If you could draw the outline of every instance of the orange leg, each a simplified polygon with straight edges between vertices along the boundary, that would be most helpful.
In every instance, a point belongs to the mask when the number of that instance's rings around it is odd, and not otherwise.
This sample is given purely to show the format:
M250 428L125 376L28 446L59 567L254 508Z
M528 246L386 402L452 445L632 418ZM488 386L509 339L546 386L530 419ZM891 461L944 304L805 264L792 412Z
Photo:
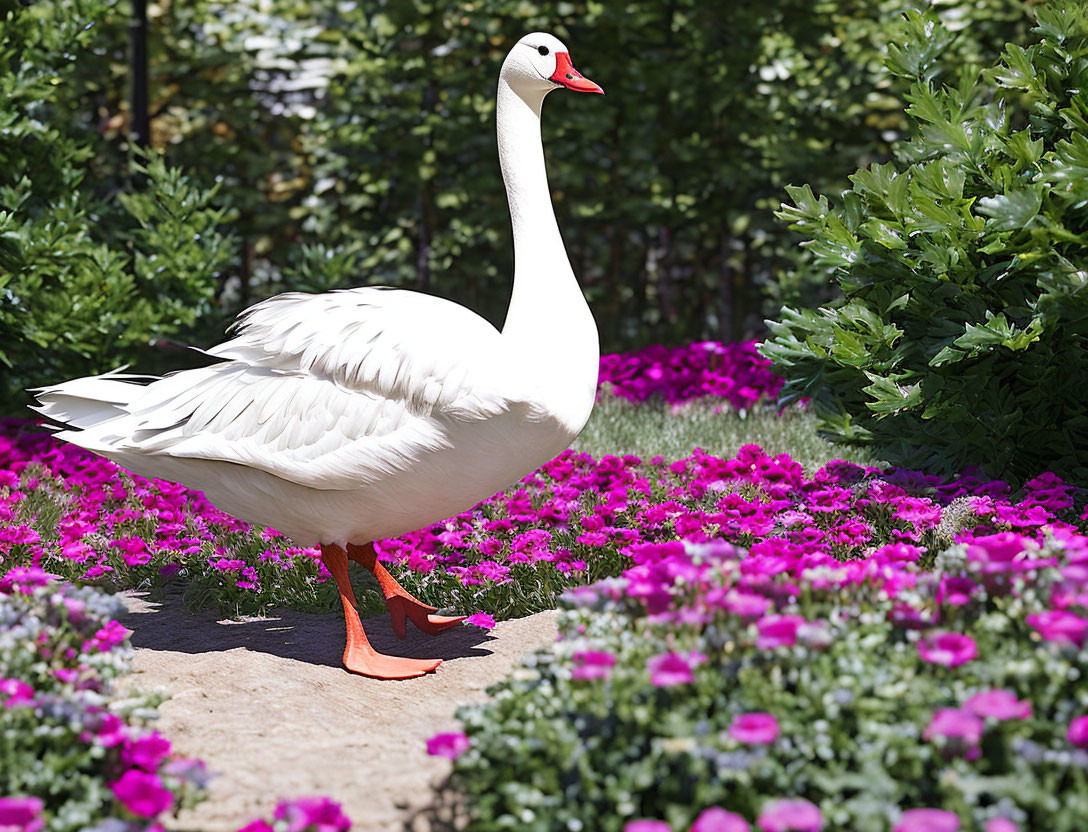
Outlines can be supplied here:
M347 556L371 572L379 582L391 617L392 629L399 638L406 637L405 617L409 618L417 628L427 634L436 634L459 624L465 620L465 616L445 616L431 615L437 609L424 604L409 593L400 585L377 559L372 542L360 547L349 543L347 547Z
M347 637L343 661L345 668L354 673L381 679L405 679L423 675L437 668L442 659L414 659L390 656L379 653L372 648L364 632L356 607L356 602L347 572L347 556L343 548L335 545L321 544L322 560L335 579L344 609Z

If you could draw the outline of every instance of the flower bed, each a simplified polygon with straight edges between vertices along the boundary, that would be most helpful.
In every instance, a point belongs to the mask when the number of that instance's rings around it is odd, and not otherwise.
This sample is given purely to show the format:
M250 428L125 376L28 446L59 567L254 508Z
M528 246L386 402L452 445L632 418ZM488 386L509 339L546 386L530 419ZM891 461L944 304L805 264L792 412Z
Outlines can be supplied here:
M129 668L128 632L112 617L119 612L119 602L97 590L56 583L40 569L17 567L7 570L0 580L0 756L4 763L0 811L0 829L65 831L91 829L110 817L131 831L155 828L161 815L196 802L206 777L202 763L172 755L169 741L146 726L154 714L154 701L146 698L118 698L111 683Z
M735 409L747 409L761 402L774 401L784 381L776 373L771 362L759 355L756 342L725 343L708 341L673 347L654 345L629 353L603 355L600 362L599 384L614 395L634 401L660 398L671 404L677 404L699 398L715 398L724 400Z
M445 735L432 751L456 758L454 784L472 797L473 830L598 830L602 832L712 832L852 830L879 832L1082 830L1088 813L1088 616L1088 539L1055 521L1024 534L993 530L1003 522L992 522L963 533L929 565L926 550L908 539L880 546L863 559L843 562L832 555L760 546L746 552L720 540L633 545L633 564L623 575L567 594L559 644L538 654L493 691L489 703L461 711L468 736Z

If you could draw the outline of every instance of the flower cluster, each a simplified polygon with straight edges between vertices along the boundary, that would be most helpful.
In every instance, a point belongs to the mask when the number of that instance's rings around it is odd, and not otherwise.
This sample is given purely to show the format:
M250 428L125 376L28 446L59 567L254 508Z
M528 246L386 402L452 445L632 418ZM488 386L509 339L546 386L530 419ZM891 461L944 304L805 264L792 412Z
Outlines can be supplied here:
M6 797L0 801L0 828L69 830L89 828L88 820L113 821L125 830L159 829L158 820L171 811L196 802L207 777L202 763L173 755L169 741L143 723L151 703L129 697L122 701L112 693L112 681L128 670L128 632L112 617L119 612L117 601L96 590L58 583L47 573L35 567L13 567L0 579L0 735L7 737L2 786Z
M621 576L567 592L559 643L529 659L485 704L461 711L466 733L444 746L455 760L455 787L469 791L482 818L518 817L545 804L555 829L575 820L605 832L679 832L888 828L898 831L977 829L993 832L1076 827L1088 768L1088 703L1080 681L1088 671L1088 537L1051 514L1068 510L1066 490L1047 496L1038 482L1016 503L976 493L985 483L940 485L933 506L962 499L974 518L942 551L929 553L911 537L919 531L913 519L898 538L844 560L832 549L754 545L748 551L698 530L683 542L642 542L629 547L632 564ZM849 489L870 499L910 485L900 476L896 482L856 480ZM829 507L849 496L813 494L810 505ZM995 530L995 512L1015 520L1017 531ZM561 801L543 785L554 775L564 779ZM909 503L911 517L932 519L919 503ZM878 509L892 518L909 497ZM820 489L847 491L841 480Z
M654 345L629 353L605 355L600 359L599 384L614 395L633 401L644 401L650 398L660 398L672 405L699 398L721 398L735 409L747 409L761 402L775 400L784 381L775 373L772 363L758 354L756 342L728 343L709 341L673 347Z

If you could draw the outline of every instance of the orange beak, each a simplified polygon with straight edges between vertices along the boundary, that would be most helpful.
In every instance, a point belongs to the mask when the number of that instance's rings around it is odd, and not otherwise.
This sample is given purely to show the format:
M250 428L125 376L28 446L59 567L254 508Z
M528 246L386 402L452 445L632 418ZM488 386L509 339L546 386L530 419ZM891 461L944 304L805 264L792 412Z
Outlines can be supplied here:
M594 82L584 76L575 69L567 52L556 52L556 69L550 80L574 91L604 94L604 90Z

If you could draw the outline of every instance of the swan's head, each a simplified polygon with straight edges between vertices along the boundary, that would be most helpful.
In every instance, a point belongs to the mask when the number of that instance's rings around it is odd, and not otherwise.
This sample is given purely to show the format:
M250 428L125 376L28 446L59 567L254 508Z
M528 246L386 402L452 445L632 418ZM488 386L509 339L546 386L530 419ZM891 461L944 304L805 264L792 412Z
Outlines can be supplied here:
M527 91L531 89L537 91L542 95L561 87L580 92L604 93L603 88L584 76L573 67L568 48L556 37L548 33L534 32L522 37L508 54L503 64L501 75L511 86Z

